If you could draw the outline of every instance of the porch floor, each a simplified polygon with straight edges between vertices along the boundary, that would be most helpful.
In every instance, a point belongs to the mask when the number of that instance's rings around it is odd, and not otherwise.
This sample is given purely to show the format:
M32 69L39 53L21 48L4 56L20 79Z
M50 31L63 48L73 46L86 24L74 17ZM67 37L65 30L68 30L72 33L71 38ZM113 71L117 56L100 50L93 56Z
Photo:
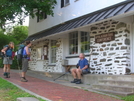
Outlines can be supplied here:
M51 75L47 74L46 75L48 76L42 75L34 71L30 71L30 69L27 73L27 76L28 82L20 82L19 70L11 70L11 78L6 79L6 78L3 79L5 79L10 82L16 85L22 89L28 91L29 93L31 92L37 96L39 96L45 99L46 97L47 99L47 101L121 101L118 97L114 98L115 96L114 97L112 96L102 95L105 93L99 93L95 91L91 90L91 85L89 84L78 84L80 85L69 83L71 82L66 80L62 78L61 78L55 81L54 82L52 77L46 77ZM0 77L2 77L3 78L3 73L1 68L0 70Z

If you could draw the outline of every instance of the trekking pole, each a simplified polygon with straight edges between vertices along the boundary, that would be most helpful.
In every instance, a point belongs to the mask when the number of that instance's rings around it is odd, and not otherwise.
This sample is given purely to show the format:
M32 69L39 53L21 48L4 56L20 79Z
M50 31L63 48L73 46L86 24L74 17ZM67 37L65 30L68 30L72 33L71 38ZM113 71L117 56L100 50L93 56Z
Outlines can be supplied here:
M17 68L18 67L20 78L21 76L21 72L19 62L19 60L17 60L17 66L18 64Z

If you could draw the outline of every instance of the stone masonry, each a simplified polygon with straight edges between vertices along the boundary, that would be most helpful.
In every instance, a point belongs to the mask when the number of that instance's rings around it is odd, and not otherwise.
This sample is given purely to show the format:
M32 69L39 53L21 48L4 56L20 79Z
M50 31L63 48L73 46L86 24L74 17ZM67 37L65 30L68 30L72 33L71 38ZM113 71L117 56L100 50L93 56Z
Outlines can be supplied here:
M98 74L111 74L115 75L120 74L125 74L126 72L126 68L130 68L130 32L126 24L122 22L119 22L111 20L110 21L106 21L92 26L90 28L90 51L93 50L92 55L91 54L90 67L95 71L91 71ZM115 40L108 42L99 43L95 43L95 35L103 34L104 33L108 33L110 32L115 32Z

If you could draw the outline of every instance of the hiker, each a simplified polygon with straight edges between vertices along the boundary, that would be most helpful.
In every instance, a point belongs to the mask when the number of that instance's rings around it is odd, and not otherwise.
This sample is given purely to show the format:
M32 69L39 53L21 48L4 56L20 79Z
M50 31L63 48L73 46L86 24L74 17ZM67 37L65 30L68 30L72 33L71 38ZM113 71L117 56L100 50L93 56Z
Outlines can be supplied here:
M4 75L3 73L4 77L9 78L10 78L10 66L12 63L13 58L12 55L13 57L13 52L12 52L14 48L14 43L12 42L10 42L8 46L7 44L1 51L4 55L3 60L4 68L3 69Z
M71 72L73 76L74 80L70 82L72 83L81 84L82 83L81 80L81 75L84 74L88 73L88 61L89 60L85 59L85 56L82 52L79 56L80 59L78 63L78 68L72 69Z
M28 62L30 59L30 52L31 42L29 41L27 41L25 42L26 46L24 48L23 52L22 56L23 54L22 63L22 72L21 76L22 74L21 81L23 82L27 82L28 81L25 76L26 76L26 74L28 67Z

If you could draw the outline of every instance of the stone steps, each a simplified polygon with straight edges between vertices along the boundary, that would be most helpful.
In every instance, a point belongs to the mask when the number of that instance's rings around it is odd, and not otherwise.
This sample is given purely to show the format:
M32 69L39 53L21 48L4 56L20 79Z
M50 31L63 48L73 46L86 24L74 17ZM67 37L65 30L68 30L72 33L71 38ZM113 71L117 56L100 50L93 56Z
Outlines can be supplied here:
M110 90L113 91L126 92L133 92L134 91L134 87L124 86L117 85L119 86L112 85L108 85L98 84L97 85L93 85L93 88L96 89Z
M107 93L115 95L125 96L132 95L134 94L133 92L125 92L113 91L109 90L97 89L93 89L100 92L102 92Z
M132 75L108 75L104 77L103 76L103 80L112 80L125 81L134 81L134 76Z
M92 85L92 89L103 92L112 94L117 95L125 96L134 94L134 81L129 79L129 82L127 78L127 82L125 78L124 80L122 79L119 80L117 76L117 78L111 79L112 78L108 79L100 79L97 84Z
M127 86L134 87L134 81L123 81L119 80L121 81L117 80L99 80L99 84L107 85L111 85L109 84L114 85Z

